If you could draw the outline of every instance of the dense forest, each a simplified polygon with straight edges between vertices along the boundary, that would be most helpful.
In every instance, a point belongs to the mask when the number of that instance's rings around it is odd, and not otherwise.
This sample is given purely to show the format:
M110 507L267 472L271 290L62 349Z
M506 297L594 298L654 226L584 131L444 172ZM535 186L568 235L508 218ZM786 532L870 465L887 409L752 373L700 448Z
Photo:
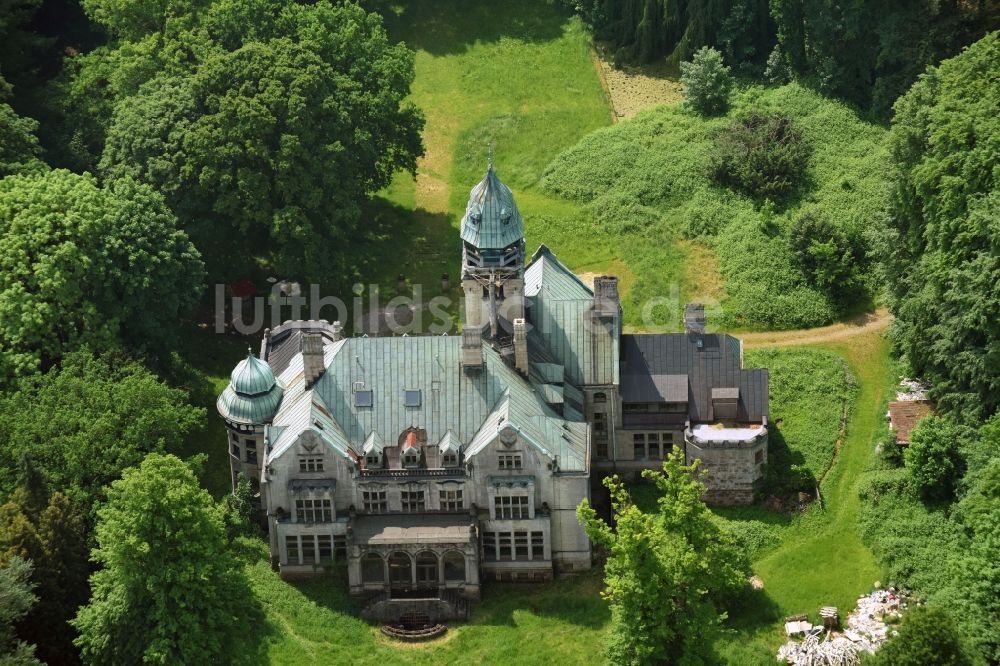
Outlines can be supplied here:
M365 205L400 172L413 174L422 153L423 114L409 99L415 52L389 38L374 3L225 0L122 2L107 0L0 0L0 663L195 663L223 658L258 608L239 572L250 516L247 488L218 503L198 483L203 456L178 458L207 415L192 403L189 363L175 350L211 283L272 273L320 281L342 280L366 232ZM569 3L621 64L661 61L684 64L689 100L588 136L553 160L539 187L582 204L605 233L623 235L677 219L686 240L713 240L732 299L727 326L788 329L826 324L860 306L885 303L894 315L891 337L900 373L928 380L939 414L921 424L905 452L887 435L863 491L862 531L890 575L939 606L948 606L973 662L1000 662L1000 572L995 559L1000 526L1000 78L1000 1L835 2L828 0L579 0ZM661 261L654 242L642 242L650 271ZM819 187L802 180L805 173L821 174Z
M1000 4L995 0L978 0L973 2L926 0L899 3L881 0L841 3L828 0L709 0L566 0L592 27L597 38L611 42L617 62L649 62L665 57L675 62L687 60L702 46L716 47L732 67L750 76L764 75L778 82L791 74L873 113L876 118L888 118L894 101L905 92L927 65L935 64L1000 25Z

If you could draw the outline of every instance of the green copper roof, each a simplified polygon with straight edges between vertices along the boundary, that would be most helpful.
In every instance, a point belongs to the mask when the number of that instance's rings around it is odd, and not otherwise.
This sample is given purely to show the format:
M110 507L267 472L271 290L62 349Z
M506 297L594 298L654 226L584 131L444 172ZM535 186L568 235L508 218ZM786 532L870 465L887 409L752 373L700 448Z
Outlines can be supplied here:
M532 256L531 262L525 271L525 295L528 301L528 317L533 327L529 333L529 344L541 345L550 358L537 358L532 368L539 374L551 372L552 379L546 378L547 382L556 381L556 369L538 367L540 362L555 363L564 367L565 376L570 383L578 385L616 383L618 375L619 350L617 341L620 329L613 335L594 339L587 321L593 308L593 291L562 263L544 244Z
M250 352L247 357L236 366L231 374L231 385L237 393L247 396L258 395L268 393L274 386L276 382L275 376L269 365L257 358Z
M491 163L484 178L471 190L466 212L462 219L461 236L464 241L480 249L503 249L521 241L524 235L523 220L517 208L510 188L503 184L496 175Z
M217 408L220 414L228 420L243 423L263 424L271 420L276 413L283 397L283 388L277 381L271 368L264 362L256 358L251 352L247 358L240 362L232 372L230 383L217 400Z

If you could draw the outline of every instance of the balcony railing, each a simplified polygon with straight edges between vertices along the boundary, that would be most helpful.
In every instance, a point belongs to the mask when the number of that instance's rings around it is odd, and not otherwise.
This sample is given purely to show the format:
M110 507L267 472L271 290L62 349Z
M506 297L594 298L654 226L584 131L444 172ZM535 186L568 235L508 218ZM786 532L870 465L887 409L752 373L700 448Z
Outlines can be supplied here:
M419 477L432 477L436 478L445 477L452 477L465 478L465 471L460 468L403 468L401 469L364 469L360 470L360 476L365 477L396 478Z

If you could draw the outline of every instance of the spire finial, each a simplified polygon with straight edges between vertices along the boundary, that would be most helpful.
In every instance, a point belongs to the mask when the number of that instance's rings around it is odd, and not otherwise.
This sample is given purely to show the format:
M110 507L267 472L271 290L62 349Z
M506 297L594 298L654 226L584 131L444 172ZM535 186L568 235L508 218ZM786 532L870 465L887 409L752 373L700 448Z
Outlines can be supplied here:
M488 145L488 170L493 170L493 144L491 140Z
M248 356L253 356L253 353L252 346L248 345Z

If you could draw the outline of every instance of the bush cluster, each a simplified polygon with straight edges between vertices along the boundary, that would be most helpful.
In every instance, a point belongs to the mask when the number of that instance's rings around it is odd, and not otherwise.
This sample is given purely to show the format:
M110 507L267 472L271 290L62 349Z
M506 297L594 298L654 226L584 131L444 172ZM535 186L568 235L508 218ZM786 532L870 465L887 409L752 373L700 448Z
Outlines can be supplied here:
M735 119L730 125L715 136L710 166L710 177L719 184L736 190L758 199L778 199L788 194L802 181L807 169L811 150L791 119L782 114L766 114L754 111L743 117Z

